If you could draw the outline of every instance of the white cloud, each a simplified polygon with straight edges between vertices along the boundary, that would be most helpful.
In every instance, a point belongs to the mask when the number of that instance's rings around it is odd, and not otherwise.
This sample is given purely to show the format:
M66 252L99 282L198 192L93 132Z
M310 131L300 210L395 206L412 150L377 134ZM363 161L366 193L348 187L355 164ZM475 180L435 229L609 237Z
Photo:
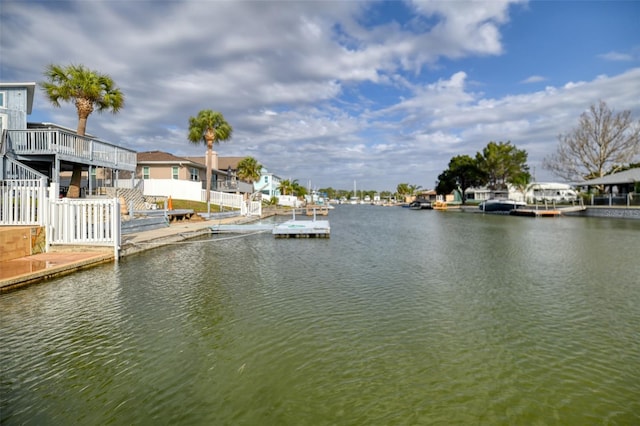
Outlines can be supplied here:
M599 55L599 57L608 61L632 61L635 59L632 54L625 53L615 52L612 51L601 55Z
M532 75L534 76L531 76L522 81L522 83L527 84L531 83L535 83L542 82L547 80L545 77L537 75Z

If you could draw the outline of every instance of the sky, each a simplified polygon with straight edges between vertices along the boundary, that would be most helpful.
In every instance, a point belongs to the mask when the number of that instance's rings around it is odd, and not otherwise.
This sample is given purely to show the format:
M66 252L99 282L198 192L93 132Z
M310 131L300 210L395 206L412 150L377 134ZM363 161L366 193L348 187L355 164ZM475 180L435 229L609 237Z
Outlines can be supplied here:
M109 75L125 95L125 107L117 114L94 112L88 119L87 132L103 140L137 151L161 150L179 156L203 156L207 147L188 142L188 118L207 108L222 113L233 129L232 139L214 146L219 156L252 156L271 173L315 189L323 188L394 191L400 182L431 189L454 155L474 155L491 142L508 142L527 152L529 168L536 181L562 181L542 167L543 159L557 150L559 136L576 128L580 115L602 99L615 112L631 110L633 118L640 119L640 0L572 1L364 1L58 0L0 0L0 82L42 82L47 64L78 65ZM55 109L38 87L29 122L50 122L76 129L78 115L72 102Z

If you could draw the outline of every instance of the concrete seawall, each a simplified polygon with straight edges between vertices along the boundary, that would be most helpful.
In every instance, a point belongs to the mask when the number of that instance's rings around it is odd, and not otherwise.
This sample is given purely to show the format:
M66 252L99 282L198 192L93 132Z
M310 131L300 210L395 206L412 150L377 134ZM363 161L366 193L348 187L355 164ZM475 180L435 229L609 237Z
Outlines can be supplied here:
M49 252L23 256L0 262L0 292L5 292L53 278L63 276L84 269L101 264L115 261L113 248L109 247L77 246L53 246ZM230 223L237 224L249 223L273 215L269 213L261 217L247 217L237 216L214 220L197 220L175 223L161 228L128 234L122 237L119 254L121 258L174 243L206 235L211 233L211 226Z
M635 219L640 220L640 208L605 206L587 206L586 210L577 212L563 212L563 215L569 216L588 217L613 218L614 219Z

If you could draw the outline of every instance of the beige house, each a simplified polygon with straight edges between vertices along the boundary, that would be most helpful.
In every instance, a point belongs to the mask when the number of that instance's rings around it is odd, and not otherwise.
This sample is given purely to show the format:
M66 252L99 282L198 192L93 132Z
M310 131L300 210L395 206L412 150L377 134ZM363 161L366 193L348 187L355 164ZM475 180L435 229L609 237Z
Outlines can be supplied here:
M179 157L163 151L148 151L137 153L136 179L147 181L176 181L199 182L202 190L206 188L206 170L205 157ZM225 157L219 158L214 151L213 156L211 190L215 191L237 193L250 193L254 190L252 184L237 179L237 165L245 157Z

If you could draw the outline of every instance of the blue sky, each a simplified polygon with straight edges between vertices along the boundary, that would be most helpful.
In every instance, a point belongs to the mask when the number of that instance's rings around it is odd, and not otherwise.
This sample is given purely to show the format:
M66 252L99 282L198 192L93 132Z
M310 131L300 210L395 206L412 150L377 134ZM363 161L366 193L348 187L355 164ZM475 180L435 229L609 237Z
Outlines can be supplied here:
M110 75L126 95L126 108L118 115L94 113L88 120L88 133L138 151L160 150L183 156L204 155L204 147L187 143L187 119L205 108L221 111L235 130L231 141L215 146L219 156L253 156L271 172L313 187L352 188L354 179L361 189L394 190L400 182L431 188L453 155L474 155L491 141L509 141L529 153L529 164L538 181L559 180L541 167L542 160L557 149L559 134L568 132L577 125L580 114L602 99L615 111L629 110L640 119L640 1L407 1L377 2L355 1L115 1L48 1L0 0L0 79L4 82L41 82L47 64L81 64ZM30 121L48 121L75 128L77 119L72 103L56 109L37 91Z

